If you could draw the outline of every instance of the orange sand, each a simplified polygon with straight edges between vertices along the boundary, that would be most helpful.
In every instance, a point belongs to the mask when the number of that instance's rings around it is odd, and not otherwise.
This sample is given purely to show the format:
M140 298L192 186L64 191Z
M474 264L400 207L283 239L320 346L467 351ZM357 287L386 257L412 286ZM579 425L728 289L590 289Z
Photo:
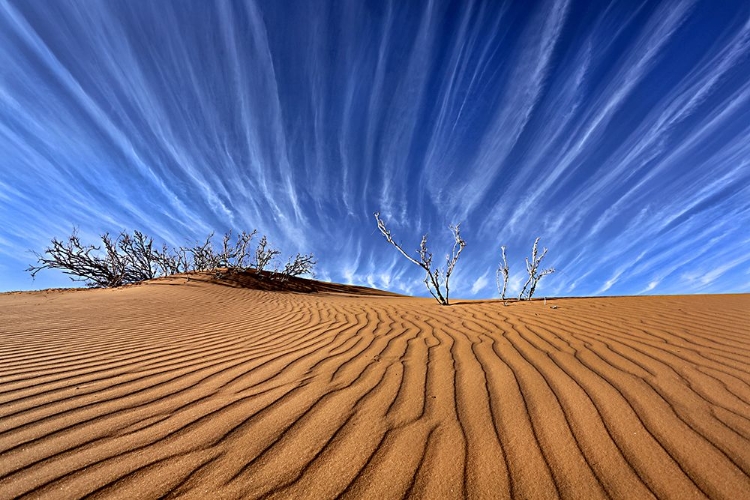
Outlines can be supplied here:
M448 308L431 301L327 285L315 293L275 292L216 284L205 278L172 277L121 289L0 294L0 499L27 496L57 498L97 497L280 498L542 498L750 498L750 295L562 299L504 304L497 301L458 301Z

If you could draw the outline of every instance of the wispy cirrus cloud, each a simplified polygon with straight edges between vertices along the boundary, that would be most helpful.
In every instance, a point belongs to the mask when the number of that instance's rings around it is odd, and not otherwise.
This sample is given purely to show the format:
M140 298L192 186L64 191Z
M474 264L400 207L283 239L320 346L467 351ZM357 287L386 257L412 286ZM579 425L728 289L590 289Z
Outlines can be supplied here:
M173 245L194 241L213 230L258 228L286 251L314 251L320 260L319 277L426 295L420 270L400 258L378 234L371 213L379 209L408 251L427 232L437 261L450 246L447 224L458 221L469 244L454 277L453 296L492 296L500 244L507 244L513 294L523 281L523 259L537 235L550 250L546 263L559 271L541 282L539 294L691 293L746 290L750 272L747 247L750 148L746 139L750 130L750 5L731 1L718 10L709 0L634 3L545 0L530 2L322 2L287 5L270 2L163 2L143 4L125 1L28 3L2 0L0 14L0 290L65 284L65 278L51 274L33 284L23 272L34 250L78 225L83 236L138 227Z

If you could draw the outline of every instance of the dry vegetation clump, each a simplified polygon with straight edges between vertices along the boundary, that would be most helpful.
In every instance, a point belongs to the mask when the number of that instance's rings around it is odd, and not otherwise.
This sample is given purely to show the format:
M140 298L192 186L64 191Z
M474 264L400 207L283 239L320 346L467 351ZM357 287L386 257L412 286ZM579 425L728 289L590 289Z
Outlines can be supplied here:
M381 217L378 211L375 216L379 230L389 243L395 247L405 258L425 271L424 283L432 296L442 305L449 305L449 281L459 257L467 243L461 238L459 224L449 226L453 236L454 244L450 255L446 255L446 268L433 267L432 262L433 254L427 249L427 234L423 235L418 252L419 261L412 257L394 240Z
M554 267L539 271L539 266L544 257L546 256L548 249L545 247L540 255L538 255L538 243L541 238L537 237L534 242L532 252L531 261L526 257L526 265L528 277L519 295L519 300L524 298L530 300L532 297L540 280L545 276L555 272Z
M70 236L63 240L53 238L49 246L41 253L34 252L38 262L26 269L34 278L39 271L46 269L57 269L70 276L73 281L83 281L88 287L103 288L115 287L179 273L212 271L219 280L229 274L253 268L263 271L275 263L274 270L266 274L271 279L286 280L290 277L312 275L316 263L313 254L297 254L281 266L274 261L281 251L269 248L265 234L255 249L251 250L251 243L258 230L240 232L233 240L231 231L225 233L218 248L213 245L213 232L203 241L188 247L171 248L166 245L156 248L152 238L137 230L132 235L124 231L115 237L105 232L100 238L101 244L83 244L75 228Z
M523 286L519 295L518 300L530 300L535 292L539 282L543 277L555 272L554 268L539 270L540 263L546 255L548 250L544 247L540 256L538 252L538 243L541 238L537 237L534 242L532 250L531 260L526 257L526 267L528 276ZM506 246L501 246L502 261L497 269L497 283L498 291L501 296L501 300L505 301L505 296L507 289L509 277L509 268L506 257Z
M171 248L165 244L156 247L152 238L137 230L131 234L124 231L115 236L105 233L101 235L99 244L83 244L75 228L67 239L53 238L47 248L41 253L34 252L38 262L26 269L33 277L43 269L57 269L70 276L72 280L84 282L88 287L109 288L182 273L209 272L217 279L225 279L241 271L255 270L257 279L284 282L293 277L312 276L316 261L313 254L296 253L284 262L277 259L283 252L271 246L266 236L262 236L256 246L252 248L253 238L258 234L257 230L240 232L234 238L231 231L224 234L218 247L214 246L214 232L193 245ZM433 255L427 247L427 234L423 235L415 258L410 255L396 242L379 213L374 213L378 229L388 242L406 258L425 272L424 285L440 305L450 305L450 279L466 243L460 235L460 224L448 225L453 237L453 248L446 256L444 267L433 265ZM538 250L539 237L533 243L531 258L526 258L527 277L517 300L531 300L541 279L555 272L555 268L539 269L548 249ZM510 273L506 255L506 246L501 246L502 260L497 270L496 281L501 299L505 302Z

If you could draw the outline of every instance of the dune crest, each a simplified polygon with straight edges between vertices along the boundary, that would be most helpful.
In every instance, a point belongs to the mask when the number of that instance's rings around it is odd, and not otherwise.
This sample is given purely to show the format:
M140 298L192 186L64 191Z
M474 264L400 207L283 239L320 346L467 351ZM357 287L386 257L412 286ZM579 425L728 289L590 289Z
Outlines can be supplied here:
M34 497L209 498L466 498L750 498L750 295L562 299L514 303L505 308L499 301L460 301L442 308L432 300L402 297L331 285L282 292L263 290L244 282L225 287L209 280L175 276L120 289L0 294L0 498Z

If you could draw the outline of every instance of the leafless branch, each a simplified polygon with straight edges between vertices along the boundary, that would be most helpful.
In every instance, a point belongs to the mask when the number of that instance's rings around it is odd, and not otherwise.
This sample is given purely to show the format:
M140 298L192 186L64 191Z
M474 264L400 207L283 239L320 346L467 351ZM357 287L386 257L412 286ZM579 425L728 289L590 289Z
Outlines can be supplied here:
M545 270L539 271L539 266L549 249L544 248L540 256L538 253L538 242L541 238L537 237L533 245L531 260L526 257L526 265L528 277L519 295L519 301L525 297L529 301L532 297L540 279L545 276L555 272L555 268L550 268ZM527 289L528 289L528 294L524 295Z
M124 266L116 251L117 243L107 234L103 235L102 239L105 245L105 255L101 256L102 247L93 245L83 245L80 241L76 228L65 242L54 238L42 254L35 253L38 265L31 265L26 269L34 279L38 272L44 269L58 269L70 276L72 280L85 282L88 287L113 287L123 285L124 273Z
M424 282L430 294L442 305L449 305L449 281L459 257L466 243L460 236L460 224L449 226L454 238L454 244L450 255L446 255L446 265L445 270L438 267L433 268L432 263L433 255L427 248L427 234L423 235L418 251L419 260L412 257L394 240L384 221L380 217L380 213L376 211L375 216L379 230L389 243L397 249L405 258L425 271Z
M216 252L212 244L213 232L204 242L188 248L183 247L173 250L163 244L162 249L155 248L152 238L137 230L131 235L123 231L115 238L106 233L101 236L101 245L85 245L81 243L76 228L65 242L54 238L42 254L35 253L38 262L27 269L33 278L41 269L59 269L76 281L84 281L89 287L114 287L182 272L214 270L218 268L246 269L250 262L249 245L256 231L240 233L232 243L231 231L225 234L220 251Z
M312 276L313 269L316 263L313 254L309 254L305 255L297 253L295 257L288 260L281 272L282 275L286 277L295 277L308 274Z
M498 291L501 295L501 300L505 301L505 294L506 294L509 277L509 268L507 263L506 254L506 247L502 245L501 249L502 255L502 262L499 266L497 272L496 279L497 283ZM502 278L502 287L501 284L501 276Z
M255 269L258 271L264 271L277 255L281 253L280 251L269 247L265 234L261 239L256 249L255 256Z

